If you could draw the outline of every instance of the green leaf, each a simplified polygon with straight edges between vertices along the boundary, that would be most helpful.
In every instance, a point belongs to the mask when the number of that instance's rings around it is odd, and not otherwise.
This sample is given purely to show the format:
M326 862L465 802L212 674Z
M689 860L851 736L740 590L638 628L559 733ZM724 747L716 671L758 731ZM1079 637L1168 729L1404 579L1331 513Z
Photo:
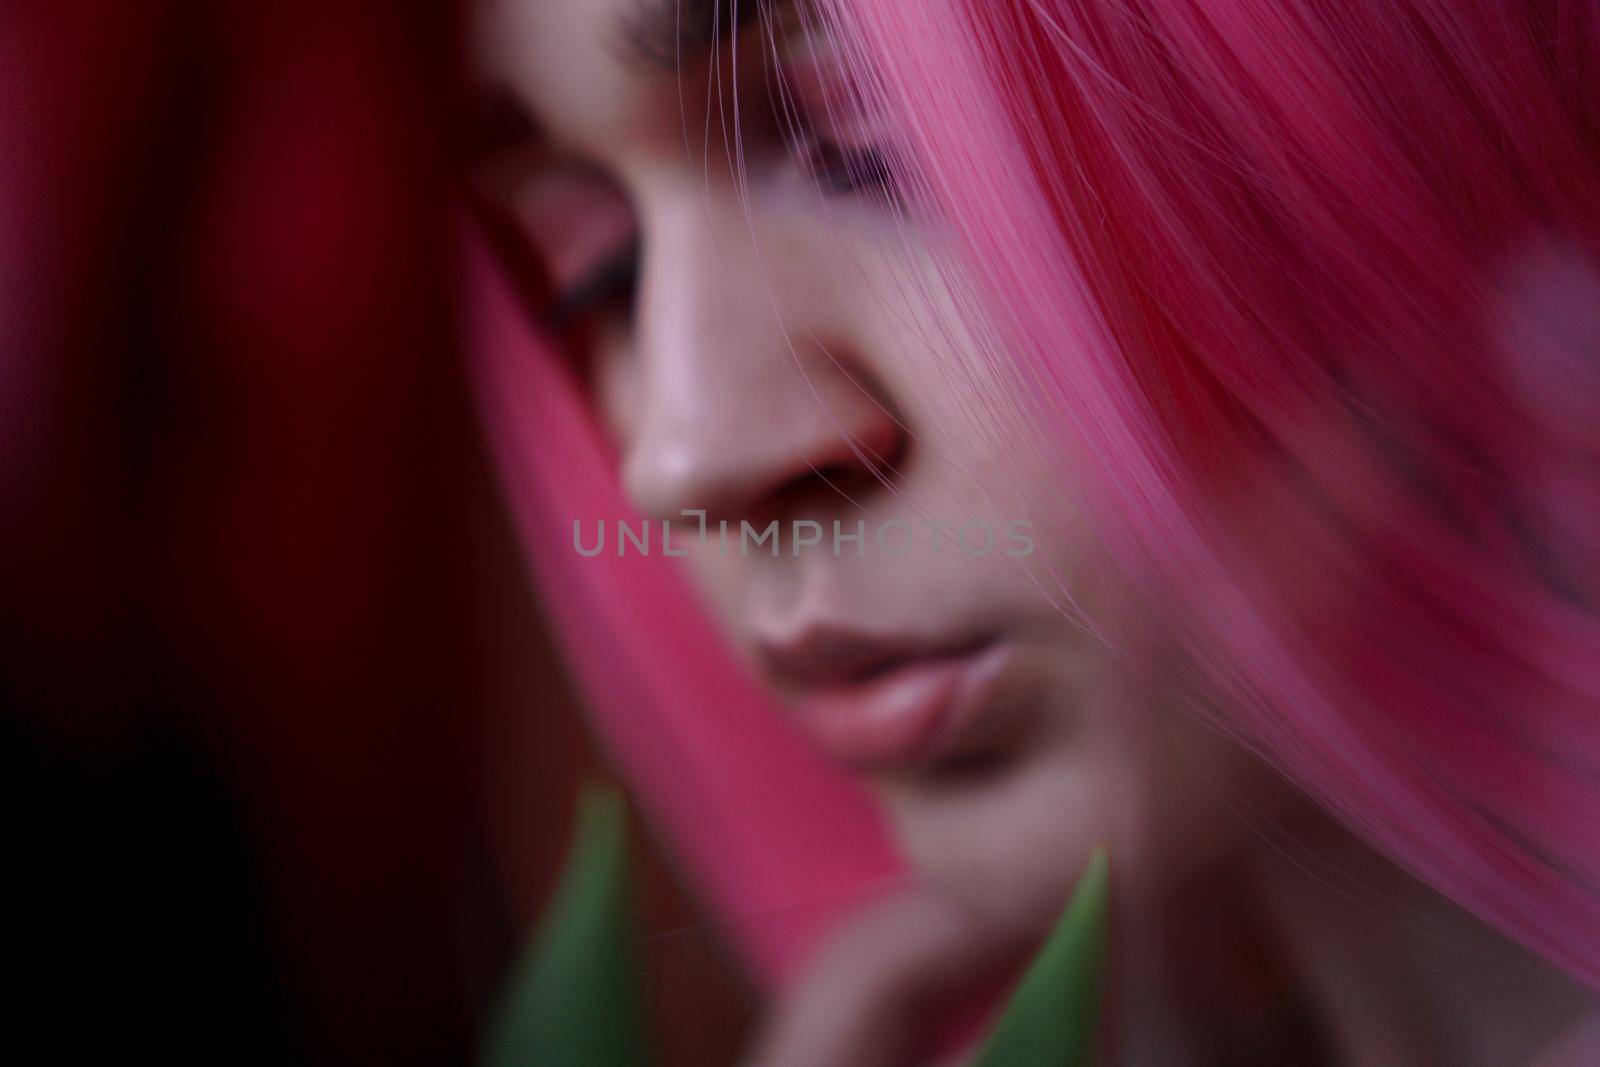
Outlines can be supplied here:
M616 788L587 785L579 801L575 843L552 901L522 957L488 1037L481 1067L636 1067L649 1062L637 947L631 904L626 804Z
M1107 933L1108 861L1104 846L1096 849L1053 933L1032 961L985 1046L975 1067L1087 1067L1093 1061Z

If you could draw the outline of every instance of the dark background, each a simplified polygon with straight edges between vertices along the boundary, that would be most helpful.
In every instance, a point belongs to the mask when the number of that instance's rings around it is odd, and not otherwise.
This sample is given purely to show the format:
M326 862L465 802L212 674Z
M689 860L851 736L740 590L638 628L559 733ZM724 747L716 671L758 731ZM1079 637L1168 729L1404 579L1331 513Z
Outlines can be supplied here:
M449 199L455 152L470 115L460 76L461 11L441 3L86 2L0 4L0 749L7 904L8 1042L30 1062L71 1063L149 1052L176 1063L468 1064L507 967L559 870L577 781L601 770L538 619L479 439L455 335ZM705 922L680 895L659 858L643 848L641 901L654 1009L668 1064L731 1063L748 1021L748 997Z

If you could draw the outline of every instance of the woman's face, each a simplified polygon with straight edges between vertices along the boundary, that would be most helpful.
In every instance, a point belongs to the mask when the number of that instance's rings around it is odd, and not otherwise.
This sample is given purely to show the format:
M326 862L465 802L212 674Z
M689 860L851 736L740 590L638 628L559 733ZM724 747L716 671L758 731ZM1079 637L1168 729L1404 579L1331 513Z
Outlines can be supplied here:
M1215 776L1239 774L1235 758L1181 715L1157 714L1152 684L1084 630L1084 615L1129 634L1127 600L1085 536L1042 519L1041 503L1059 510L1063 473L1037 461L1016 405L961 341L949 289L940 284L938 224L889 184L883 162L897 147L882 121L842 108L842 72L796 23L714 28L708 4L674 0L500 0L482 34L488 70L530 116L539 140L505 189L550 271L564 328L588 367L598 413L617 443L625 491L647 517L674 520L673 536L732 642L820 750L859 773L882 798L909 861L924 878L1005 928L1028 933L1051 921L1094 843L1110 840L1124 893L1160 897L1237 830L1216 800ZM778 543L754 541L776 521Z

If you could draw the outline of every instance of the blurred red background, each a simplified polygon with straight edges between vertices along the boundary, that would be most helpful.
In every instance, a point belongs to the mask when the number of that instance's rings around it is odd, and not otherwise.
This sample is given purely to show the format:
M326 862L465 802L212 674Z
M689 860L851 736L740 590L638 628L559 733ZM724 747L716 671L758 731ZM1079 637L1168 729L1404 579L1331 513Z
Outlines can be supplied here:
M560 868L576 781L600 769L540 627L478 438L454 341L449 199L452 158L469 112L458 75L462 14L453 4L65 1L0 6L0 670L13 935L24 994L15 1041L45 1040L52 1063L150 1049L168 1062L452 1064L468 1062L509 961ZM747 1002L707 927L645 852L642 901L655 1009L670 1065L730 1063L747 1020Z

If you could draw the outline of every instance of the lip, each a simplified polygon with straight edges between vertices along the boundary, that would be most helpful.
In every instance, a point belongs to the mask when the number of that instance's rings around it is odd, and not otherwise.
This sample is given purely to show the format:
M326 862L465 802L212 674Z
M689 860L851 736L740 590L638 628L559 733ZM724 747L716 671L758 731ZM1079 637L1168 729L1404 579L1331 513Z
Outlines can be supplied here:
M801 641L763 651L769 674L792 696L788 702L798 726L823 753L840 764L862 771L905 771L936 766L962 757L983 734L984 713L1012 655L1009 645L991 636L949 642L902 640L827 628L809 631Z

